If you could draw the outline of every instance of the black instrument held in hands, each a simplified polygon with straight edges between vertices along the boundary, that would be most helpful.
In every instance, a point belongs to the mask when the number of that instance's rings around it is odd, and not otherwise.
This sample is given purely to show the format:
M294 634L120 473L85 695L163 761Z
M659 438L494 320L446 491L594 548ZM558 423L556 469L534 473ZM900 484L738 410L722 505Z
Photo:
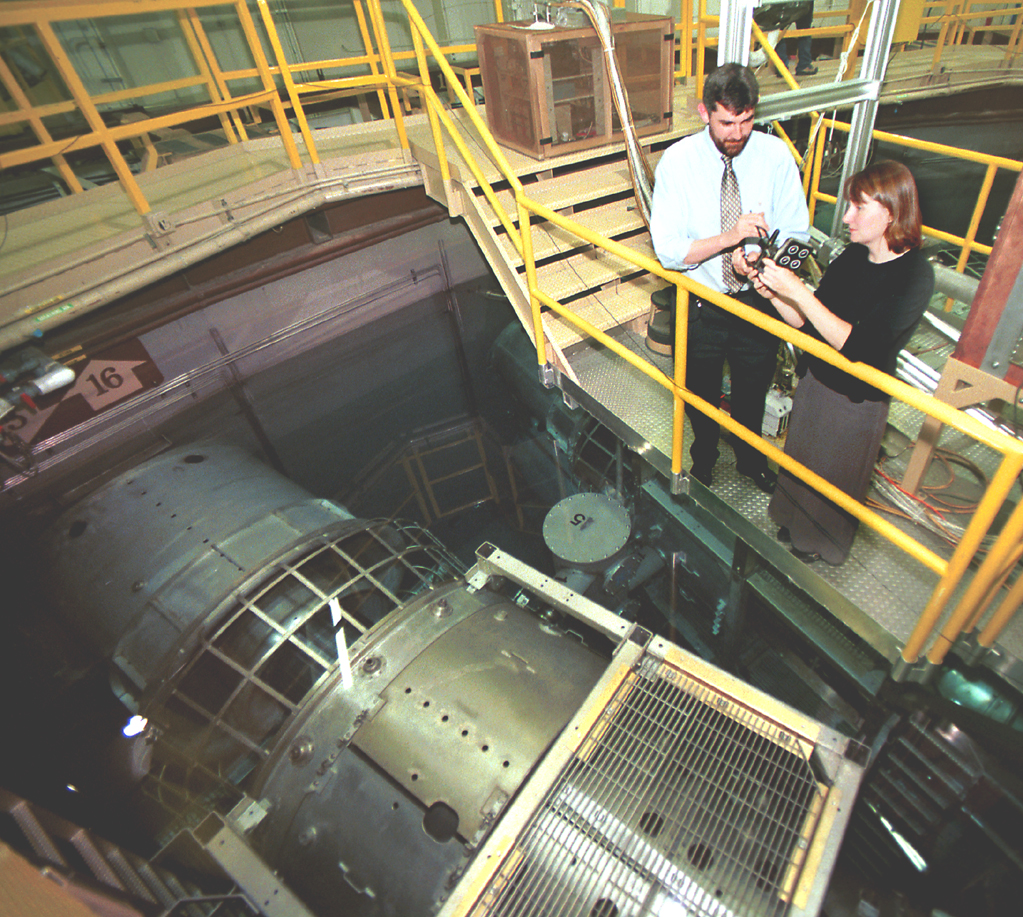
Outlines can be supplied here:
M760 235L743 239L740 245L757 244L760 248L760 252L749 264L752 269L760 270L766 257L772 259L775 263L796 273L812 253L809 243L788 239L784 244L779 246L777 242L779 232L777 228L770 236Z

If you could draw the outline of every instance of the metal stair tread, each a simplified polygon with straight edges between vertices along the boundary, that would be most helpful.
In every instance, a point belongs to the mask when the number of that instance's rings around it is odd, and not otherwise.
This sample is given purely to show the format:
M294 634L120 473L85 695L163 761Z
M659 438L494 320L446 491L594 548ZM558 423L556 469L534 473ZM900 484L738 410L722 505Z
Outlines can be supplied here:
M631 190L632 184L627 162L623 160L576 172L543 179L523 185L526 197L556 212L583 202ZM503 190L496 193L498 200L513 221L518 220L514 194L511 190ZM490 217L492 225L499 225L496 214Z
M571 215L571 219L586 228L608 238L614 238L643 227L643 218L630 199L612 202ZM544 222L533 226L532 236L534 260L540 260L585 246L586 242L563 228ZM502 248L510 263L521 265L522 261L515 247L506 235L501 235L500 240Z
M572 310L581 318L602 331L618 327L645 315L650 307L650 294L664 283L655 275L647 274L628 282L619 284L611 288L599 291L571 303ZM553 345L562 350L583 340L585 336L572 324L558 315L548 312L543 315L543 321L547 334Z
M537 282L540 289L550 297L560 301L583 292L604 287L610 283L627 278L642 270L634 264L599 248L591 248L575 255L537 268ZM640 254L653 258L653 249L647 234L630 240L630 246Z

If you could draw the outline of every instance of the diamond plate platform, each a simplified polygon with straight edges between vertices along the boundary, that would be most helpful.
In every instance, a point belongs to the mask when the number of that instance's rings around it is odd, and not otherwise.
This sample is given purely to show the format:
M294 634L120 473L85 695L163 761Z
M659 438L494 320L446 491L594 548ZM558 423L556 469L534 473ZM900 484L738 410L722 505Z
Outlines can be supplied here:
M711 490L694 483L691 496L711 509L728 507L769 539L770 548L761 553L810 595L825 597L822 601L849 629L894 663L937 584L939 578L865 525L861 527L848 560L841 566L793 564L791 556L775 539L776 527L767 514L769 497L736 471L734 453L723 436ZM574 348L569 359L583 393L594 401L591 410L623 428L615 431L662 472L670 468L672 401L667 390L608 349L587 343ZM889 453L902 453L889 459L886 468L897 481L908 456L903 450L918 429L923 415L896 402L892 408ZM966 457L989 476L994 471L999 455L954 431L947 431L941 445ZM667 374L672 373L672 359L648 351L642 334L620 328L613 336ZM950 557L952 548L936 535L911 522L890 516L890 520L940 556ZM1017 616L995 645L1001 653L1023 660L1023 621ZM841 596L845 602L827 601L828 594ZM686 422L686 444L692 434ZM869 496L882 500L875 488ZM689 457L686 451L683 466L688 467ZM782 440L773 440L782 449Z

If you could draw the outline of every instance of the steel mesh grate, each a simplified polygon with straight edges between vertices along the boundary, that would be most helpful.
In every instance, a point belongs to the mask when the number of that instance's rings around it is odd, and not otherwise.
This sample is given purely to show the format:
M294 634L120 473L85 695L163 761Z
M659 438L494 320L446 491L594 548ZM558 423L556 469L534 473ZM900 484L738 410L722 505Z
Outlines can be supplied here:
M810 746L794 734L666 664L650 661L629 674L531 818L473 910L473 915L593 917L779 915L786 911L827 791L810 770Z

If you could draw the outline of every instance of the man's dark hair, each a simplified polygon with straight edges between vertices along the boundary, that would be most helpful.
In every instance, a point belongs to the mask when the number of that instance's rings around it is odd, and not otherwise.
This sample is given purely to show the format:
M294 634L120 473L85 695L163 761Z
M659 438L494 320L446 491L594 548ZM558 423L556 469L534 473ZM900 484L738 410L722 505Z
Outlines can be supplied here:
M705 79L702 100L708 113L712 113L718 104L736 114L755 108L759 98L759 87L755 75L749 68L736 63L727 63L716 69Z

